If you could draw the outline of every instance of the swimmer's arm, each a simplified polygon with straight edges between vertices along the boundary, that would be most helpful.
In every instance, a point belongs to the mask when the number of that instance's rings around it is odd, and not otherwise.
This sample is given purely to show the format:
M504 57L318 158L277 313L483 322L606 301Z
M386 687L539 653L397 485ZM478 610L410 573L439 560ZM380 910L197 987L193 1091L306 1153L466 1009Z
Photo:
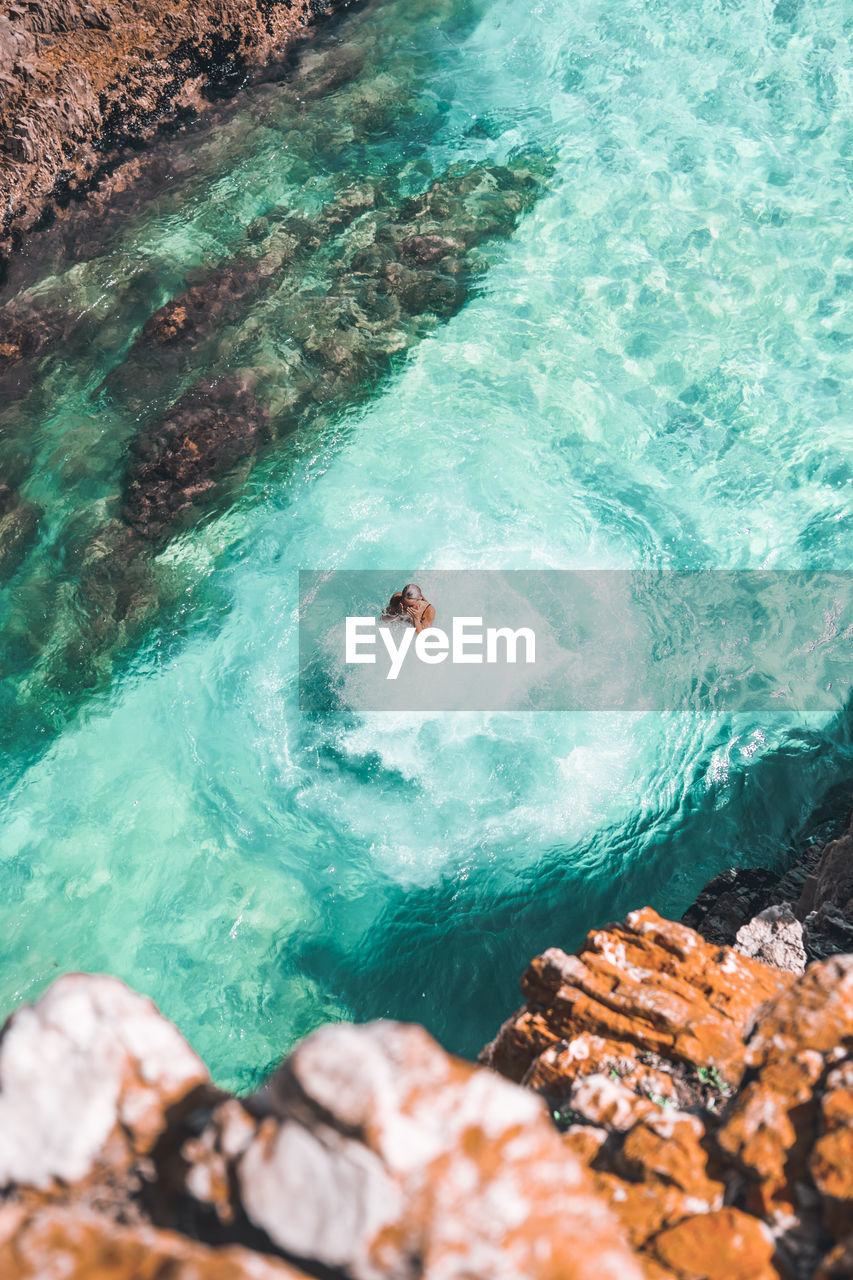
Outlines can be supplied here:
M415 621L416 630L419 632L429 627L431 627L435 619L436 613L434 606L430 604L424 611L420 619Z

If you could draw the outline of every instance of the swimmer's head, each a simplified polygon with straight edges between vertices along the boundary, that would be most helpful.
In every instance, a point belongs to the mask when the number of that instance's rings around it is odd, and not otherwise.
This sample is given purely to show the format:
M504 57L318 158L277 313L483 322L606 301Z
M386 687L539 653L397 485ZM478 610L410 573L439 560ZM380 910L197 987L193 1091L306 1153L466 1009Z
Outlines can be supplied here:
M414 584L409 584L404 587L402 594L403 600L409 602L423 600L424 598L420 588Z

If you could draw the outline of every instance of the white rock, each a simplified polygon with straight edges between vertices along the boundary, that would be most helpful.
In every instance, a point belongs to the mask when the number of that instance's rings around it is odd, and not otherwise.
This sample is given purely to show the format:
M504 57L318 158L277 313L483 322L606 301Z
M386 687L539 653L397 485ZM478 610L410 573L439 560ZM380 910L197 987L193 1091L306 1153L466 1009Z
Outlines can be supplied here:
M302 1043L250 1104L269 1113L236 1168L241 1203L250 1220L286 1251L344 1271L355 1280L581 1280L639 1280L640 1273L607 1206L595 1195L587 1173L550 1124L541 1101L533 1093L448 1056L422 1028L386 1022L357 1027L342 1024L321 1029Z
M56 1179L72 1183L88 1175L111 1135L120 1125L124 1141L138 1151L149 1150L162 1126L165 1109L195 1086L210 1079L205 1066L174 1027L158 1011L152 1001L112 977L75 974L60 977L34 1005L20 1009L7 1021L0 1044L0 1187L16 1182L47 1190Z
M805 971L807 957L804 945L802 924L794 915L790 905L784 903L769 907L754 917L739 929L736 937L735 950L744 955L797 975Z

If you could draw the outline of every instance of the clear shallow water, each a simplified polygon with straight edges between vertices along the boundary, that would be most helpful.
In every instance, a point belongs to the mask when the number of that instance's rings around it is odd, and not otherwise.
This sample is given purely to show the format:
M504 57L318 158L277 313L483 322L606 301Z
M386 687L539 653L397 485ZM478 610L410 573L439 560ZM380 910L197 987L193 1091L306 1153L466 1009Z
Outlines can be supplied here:
M331 1016L419 1018L450 1047L472 1054L511 1008L523 964L546 944L575 945L586 929L644 901L677 913L723 865L779 859L792 832L851 767L850 706L833 717L716 722L684 716L377 716L339 723L303 720L295 700L297 568L382 568L416 573L428 592L430 568L850 567L852 237L846 222L851 176L851 24L842 4L666 4L422 5L401 1L352 14L327 40L365 55L360 74L302 108L281 84L254 89L217 124L172 147L173 174L69 267L47 267L29 296L80 317L0 420L6 457L27 455L22 494L45 509L39 540L5 592L4 706L11 711L2 808L2 1003L8 1007L66 968L108 969L154 995L226 1083L247 1085L296 1038ZM269 289L177 367L139 363L130 346L141 324L199 269L238 253L247 227L277 204L312 214L357 176L391 174L414 193L456 161L505 163L521 151L547 154L555 170L512 236L483 245L485 274L463 310L425 335L364 403L322 414L258 466L229 507L174 541L157 559L161 613L138 634L119 634L84 677L70 656L85 549L117 504L123 455L134 432L201 375L252 366L275 413L286 405L293 357L287 339L293 285ZM311 276L321 292L332 268L318 259Z

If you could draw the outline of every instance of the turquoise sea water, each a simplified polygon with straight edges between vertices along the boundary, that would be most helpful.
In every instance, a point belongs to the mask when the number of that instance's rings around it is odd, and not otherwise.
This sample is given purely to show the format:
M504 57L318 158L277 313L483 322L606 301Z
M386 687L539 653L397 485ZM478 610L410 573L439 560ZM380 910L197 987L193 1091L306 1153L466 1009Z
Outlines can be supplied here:
M732 723L689 715L379 715L310 721L299 714L296 685L298 569L348 568L414 572L429 593L429 570L471 568L851 568L853 239L848 216L853 163L851 15L841 2L548 0L540 5L397 1L354 10L307 51L290 79L261 86L154 157L159 178L68 258L46 258L14 305L73 317L0 412L0 464L18 471L21 496L43 509L38 538L0 595L5 756L0 797L0 1005L30 998L60 970L110 970L156 998L226 1084L249 1085L300 1036L331 1017L420 1019L450 1048L472 1054L513 1008L522 967L544 945L576 946L586 929L645 902L678 914L710 875L731 864L779 862L796 828L852 770L850 698L841 688L835 715L760 716ZM482 244L478 285L457 315L431 326L349 403L319 404L313 419L265 457L208 519L174 538L153 563L158 608L137 632L120 623L99 649L78 583L119 502L121 468L135 431L201 376L251 367L273 414L284 414L296 359L289 338L294 296L326 297L336 267L327 254L253 298L178 365L141 358L132 342L148 317L201 271L235 256L274 207L314 216L353 180L391 181L415 195L455 163L510 165L521 155L541 157L550 176L513 231ZM311 97L310 86L345 58L353 68L344 83Z

